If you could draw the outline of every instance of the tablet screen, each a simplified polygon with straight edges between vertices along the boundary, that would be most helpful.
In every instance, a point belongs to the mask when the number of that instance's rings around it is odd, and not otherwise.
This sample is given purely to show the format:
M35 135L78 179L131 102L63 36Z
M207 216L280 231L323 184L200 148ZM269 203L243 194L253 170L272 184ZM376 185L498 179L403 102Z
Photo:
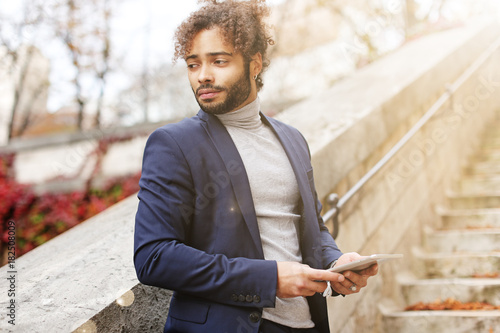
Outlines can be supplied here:
M403 258L403 254L372 254L374 255L367 256L353 262L341 265L337 265L329 269L329 271L337 272L338 273L343 272L348 270L355 271L359 271L367 268L376 263L388 260Z

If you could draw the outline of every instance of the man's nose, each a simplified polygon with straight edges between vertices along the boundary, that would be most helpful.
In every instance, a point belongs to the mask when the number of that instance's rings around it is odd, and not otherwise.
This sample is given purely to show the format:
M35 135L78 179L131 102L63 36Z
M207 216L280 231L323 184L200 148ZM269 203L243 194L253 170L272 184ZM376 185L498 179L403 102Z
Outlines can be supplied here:
M201 65L200 72L198 78L199 83L202 83L213 82L214 79L213 74L210 68L210 66L203 65L202 67Z

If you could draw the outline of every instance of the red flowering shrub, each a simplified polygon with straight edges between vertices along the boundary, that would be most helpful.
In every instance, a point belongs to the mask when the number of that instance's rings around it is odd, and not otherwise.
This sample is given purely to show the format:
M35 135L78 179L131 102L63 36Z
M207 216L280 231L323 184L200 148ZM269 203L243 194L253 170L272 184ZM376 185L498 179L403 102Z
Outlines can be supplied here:
M7 230L8 221L15 220L16 228L16 256L21 255L40 245L76 225L97 214L117 202L137 192L139 188L138 184L140 173L127 177L122 177L109 180L105 187L101 189L91 188L85 191L77 191L70 193L46 193L38 196L29 185L19 184L11 174L14 154L0 156L0 252L2 265L6 263L6 247L8 235Z

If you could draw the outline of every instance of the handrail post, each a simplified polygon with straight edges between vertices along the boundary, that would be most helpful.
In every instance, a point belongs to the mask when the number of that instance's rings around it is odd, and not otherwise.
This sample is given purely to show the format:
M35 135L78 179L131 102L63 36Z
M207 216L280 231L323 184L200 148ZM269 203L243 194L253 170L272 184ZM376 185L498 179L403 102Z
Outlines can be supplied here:
M337 238L339 231L338 214L339 216L339 208L338 206L339 198L338 194L334 193L332 193L327 197L326 201L332 214L330 217L332 219L333 225L333 229L331 232L332 237L335 239Z

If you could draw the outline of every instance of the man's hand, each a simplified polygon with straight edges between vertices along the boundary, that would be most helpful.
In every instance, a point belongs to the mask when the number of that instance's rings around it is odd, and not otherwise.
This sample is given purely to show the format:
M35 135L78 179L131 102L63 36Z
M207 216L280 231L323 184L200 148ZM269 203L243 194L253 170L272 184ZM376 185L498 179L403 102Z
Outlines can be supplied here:
M367 281L369 277L377 274L379 265L375 264L363 270L354 272L355 271L346 271L341 274L346 278L342 281L331 281L331 286L337 293L345 295L356 293L358 293L361 289L367 285ZM357 253L353 252L343 254L337 261L336 266L345 264L364 258Z
M326 289L327 285L325 281L331 281L337 284L341 283L345 280L344 275L324 270L313 269L307 265L294 262L278 262L277 265L278 275L277 296L283 298L288 298L300 296L311 296L318 292L322 293ZM352 284L350 281L349 286Z

